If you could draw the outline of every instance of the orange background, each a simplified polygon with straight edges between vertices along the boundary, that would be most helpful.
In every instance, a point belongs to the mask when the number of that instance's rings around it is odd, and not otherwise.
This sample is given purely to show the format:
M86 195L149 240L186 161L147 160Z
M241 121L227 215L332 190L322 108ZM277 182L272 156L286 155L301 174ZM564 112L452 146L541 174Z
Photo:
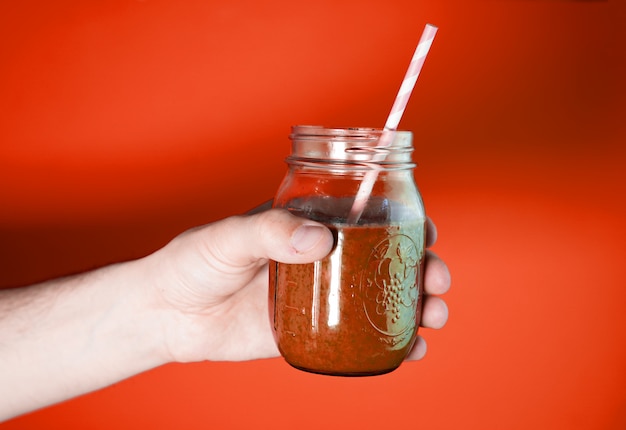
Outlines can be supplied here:
M187 228L247 210L272 196L284 174L290 124L310 123L338 126L382 126L424 25L429 21L440 28L400 127L415 132L417 179L429 213L440 229L436 250L451 268L453 288L448 295L450 322L442 331L422 330L430 346L426 358L385 376L357 379L321 377L293 370L280 359L243 363L206 363L164 366L98 392L9 421L1 428L254 428L601 429L626 429L626 256L625 201L626 1L419 1L415 0L225 1L29 1L0 2L0 286L21 285L150 253Z

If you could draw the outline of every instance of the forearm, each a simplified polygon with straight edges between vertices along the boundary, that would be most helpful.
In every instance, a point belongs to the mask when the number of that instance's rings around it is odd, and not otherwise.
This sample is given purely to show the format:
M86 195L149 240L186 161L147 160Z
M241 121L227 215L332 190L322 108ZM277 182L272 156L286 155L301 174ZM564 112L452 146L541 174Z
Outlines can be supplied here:
M143 267L141 261L114 265L90 272L29 287L0 291L0 400L0 421L19 414L98 389L164 363L164 355L161 351L160 331L150 307L143 304Z

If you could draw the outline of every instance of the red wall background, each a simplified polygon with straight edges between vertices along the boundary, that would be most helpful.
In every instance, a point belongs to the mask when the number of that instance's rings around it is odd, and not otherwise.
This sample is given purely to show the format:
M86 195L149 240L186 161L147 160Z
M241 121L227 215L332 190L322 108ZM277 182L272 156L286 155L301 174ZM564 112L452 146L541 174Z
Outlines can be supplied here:
M303 428L554 429L626 429L626 283L625 254L626 70L625 1L336 1L129 1L0 2L0 287L17 286L150 253L187 228L242 212L271 197L284 173L290 124L307 123L343 126L382 126L424 25L429 21L440 28L400 128L415 131L417 179L429 213L440 229L436 250L450 266L454 287L447 296L451 318L444 331L423 330L430 349L424 361L405 364L395 373L375 378L341 379L310 375L291 369L279 359L244 363L206 363L164 366L103 390L14 420L0 427L8 429L37 428Z

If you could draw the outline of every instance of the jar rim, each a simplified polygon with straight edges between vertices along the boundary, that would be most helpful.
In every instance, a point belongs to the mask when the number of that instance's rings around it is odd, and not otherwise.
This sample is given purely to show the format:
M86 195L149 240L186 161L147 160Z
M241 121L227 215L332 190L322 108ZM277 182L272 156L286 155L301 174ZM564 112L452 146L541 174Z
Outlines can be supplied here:
M389 170L404 169L416 167L411 157L413 151L412 140L413 133L408 131L394 131L364 127L344 128L333 128L310 125L298 125L292 127L290 138L292 142L292 151L285 161L289 164L294 165L320 166L339 165L343 168L360 169L371 169L373 165ZM381 144L382 138L386 141Z

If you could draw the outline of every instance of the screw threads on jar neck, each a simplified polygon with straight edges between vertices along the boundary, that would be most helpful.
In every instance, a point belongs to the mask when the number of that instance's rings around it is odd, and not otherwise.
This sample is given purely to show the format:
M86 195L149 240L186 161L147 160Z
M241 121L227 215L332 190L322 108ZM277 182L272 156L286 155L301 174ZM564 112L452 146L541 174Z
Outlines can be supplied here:
M412 139L412 133L407 131L384 131L393 134L387 146L378 146L384 130L369 128L327 128L319 126L293 126L290 138L292 142L292 153L286 160L288 164L305 165L313 167L336 166L340 165L347 169L370 169L374 168L385 170L411 169L415 167L411 157L413 152Z

